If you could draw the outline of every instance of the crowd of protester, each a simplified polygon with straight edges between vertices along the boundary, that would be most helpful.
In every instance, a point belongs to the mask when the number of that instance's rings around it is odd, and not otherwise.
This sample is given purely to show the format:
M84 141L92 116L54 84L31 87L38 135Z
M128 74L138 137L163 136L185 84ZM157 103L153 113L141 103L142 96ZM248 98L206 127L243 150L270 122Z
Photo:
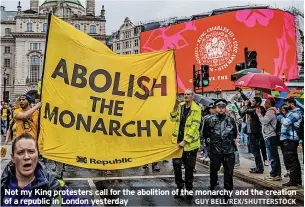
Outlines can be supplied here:
M240 107L238 103L230 103L226 113L235 120L238 127L239 134L236 139L236 146L247 146L249 153L253 154L255 162L255 167L249 169L249 172L255 174L263 174L265 167L271 165L271 170L269 175L265 177L266 180L273 181L278 181L282 180L282 171L281 167L279 149L281 149L284 164L287 173L284 174L284 177L289 177L289 181L283 184L283 187L297 187L302 185L301 167L298 155L298 148L301 147L303 152L304 122L303 111L297 107L297 101L293 98L288 98L284 100L284 104L279 109L275 107L276 103L274 98L269 98L264 101L264 105L262 105L262 99L259 97L255 97L250 101L248 97L240 90L238 90L243 101ZM204 136L203 134L202 138L203 148L199 159L203 161L210 161L208 154L210 149L206 147L206 144ZM210 106L204 107L203 114L203 122L206 122L211 116L210 110L216 106ZM235 167L240 167L238 148L235 153ZM236 110L230 110L233 106Z
M184 150L182 157L173 159L174 178L180 193L185 186L187 191L193 189L193 175L195 171L196 160L198 151L200 152L200 160L210 161L210 190L214 190L219 184L218 179L218 172L223 166L224 176L224 189L233 190L233 169L240 166L238 146L248 146L248 152L253 154L256 167L249 169L249 173L262 174L266 166L271 165L271 171L265 179L271 181L277 181L282 180L282 172L278 148L281 150L287 174L283 175L289 177L289 181L283 184L283 187L297 187L302 185L301 167L298 155L298 146L303 145L304 129L303 111L297 107L296 100L292 98L286 99L280 109L275 107L275 100L271 98L266 99L263 106L261 97L254 97L251 101L239 90L240 95L243 100L241 105L220 98L207 106L199 106L194 100L194 93L191 89L187 89L184 94L184 101L182 102L178 99L170 116L175 125L172 141ZM37 143L38 121L39 110L42 106L41 102L34 104L31 97L25 94L19 98L17 103L13 105L6 103L1 103L1 133L5 138L5 144L12 140L12 159L2 173L2 190L9 188L31 189L37 185L41 185L40 180L44 179L48 183L47 187L51 189L63 189L68 188L62 180L62 170L64 164L43 158L39 153L40 147ZM160 172L158 161L151 165L153 171ZM182 180L182 171L185 167L185 178ZM1 194L1 205L6 195ZM187 195L187 199L192 199L192 195ZM149 164L142 167L148 169ZM181 197L178 193L175 198Z

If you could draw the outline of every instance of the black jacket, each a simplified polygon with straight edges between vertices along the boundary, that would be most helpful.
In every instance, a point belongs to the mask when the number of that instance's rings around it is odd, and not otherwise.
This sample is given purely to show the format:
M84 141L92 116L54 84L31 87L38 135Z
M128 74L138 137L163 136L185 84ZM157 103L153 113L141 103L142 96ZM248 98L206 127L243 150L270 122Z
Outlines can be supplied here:
M249 126L251 131L247 130L247 133L256 134L262 133L261 122L260 123L259 118L256 113L256 107L254 107L247 105L249 106L243 106L241 110L241 114L244 116L248 115L247 123L247 129Z
M210 139L210 153L215 154L227 154L234 153L237 149L235 143L235 141L237 137L237 128L234 119L226 115L220 116L222 115L214 115L211 117L205 122L203 130L204 137Z
M58 190L63 189L60 184L56 177L57 175L40 163L38 161L35 173L37 182L36 185L39 189L48 190ZM1 178L1 204L3 204L3 198L9 196L4 194L5 193L5 189L9 189L9 185L13 183L17 184L16 181L16 173L15 166L11 161L5 168L3 171ZM46 196L41 196L47 198L45 199L50 199L55 198L54 196L50 197ZM34 190L36 187L34 186L33 187ZM22 197L19 198L22 199Z
M247 122L247 129L250 127L251 132L250 133L248 129L247 132L248 133L257 134L262 133L262 131L261 124L258 117L256 113L256 107L252 107L250 101L249 104L244 106L240 109L240 114L244 119L244 120L246 119L246 115L248 115ZM244 101L246 100L250 100L246 97L246 95L241 92L240 91L241 96ZM262 113L264 113L264 109L262 111ZM262 110L262 107L260 107L261 108Z
M61 206L92 206L91 202L86 198L81 198L77 195L73 194L65 194L59 195L54 194L55 190L60 191L73 191L70 187L66 186L62 180L58 180L57 174L52 171L44 165L38 161L35 172L35 179L33 183L27 190L35 192L35 189L40 189L44 191L49 191L53 193L49 195L32 193L31 195L21 195L20 193L17 195L5 195L5 189L9 189L13 187L18 185L16 177L16 172L14 164L11 161L5 168L2 174L1 179L1 205L3 206L5 198L6 199L12 198L12 196L19 200L24 199L30 200L43 199L50 201L50 202L55 199L61 203ZM76 200L78 199L83 200L80 204L71 204L66 201ZM4 205L6 206L10 206L12 205ZM40 206L45 206L44 204Z

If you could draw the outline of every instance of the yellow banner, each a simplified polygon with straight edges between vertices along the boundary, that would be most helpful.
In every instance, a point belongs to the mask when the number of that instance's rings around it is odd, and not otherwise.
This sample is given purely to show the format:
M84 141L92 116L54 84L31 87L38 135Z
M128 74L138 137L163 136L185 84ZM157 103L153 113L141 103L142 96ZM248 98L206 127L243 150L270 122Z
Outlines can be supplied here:
M174 63L174 50L134 55L118 55L113 53L102 43L76 29L71 25L57 18L52 15L49 30L42 90L42 101L39 142L40 151L44 157L57 161L85 168L100 169L120 169L138 166L153 162L177 157L181 157L182 150L178 148L177 144L171 142L171 136L174 124L170 122L169 115L175 103L176 91L176 85Z

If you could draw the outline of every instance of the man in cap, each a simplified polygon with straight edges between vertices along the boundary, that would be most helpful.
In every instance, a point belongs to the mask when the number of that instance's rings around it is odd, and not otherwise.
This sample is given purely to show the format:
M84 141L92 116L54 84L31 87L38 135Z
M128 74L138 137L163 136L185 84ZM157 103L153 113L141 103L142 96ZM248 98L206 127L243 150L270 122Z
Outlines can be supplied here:
M205 137L209 137L210 139L210 189L214 190L217 183L217 170L218 172L222 163L224 170L224 189L229 190L233 190L233 172L235 161L235 153L236 149L235 141L237 137L237 127L235 122L233 118L229 117L226 113L227 100L223 99L219 99L214 103L216 107L216 115L208 119L204 126L203 131Z
M30 134L37 140L38 121L38 117L39 113L38 111L41 107L42 106L41 102L37 103L34 107L31 107L32 100L30 96L26 94L25 94L19 97L20 104L20 108L15 110L14 113L14 119L16 120L15 125L16 123L16 136L19 136L24 133L28 133Z

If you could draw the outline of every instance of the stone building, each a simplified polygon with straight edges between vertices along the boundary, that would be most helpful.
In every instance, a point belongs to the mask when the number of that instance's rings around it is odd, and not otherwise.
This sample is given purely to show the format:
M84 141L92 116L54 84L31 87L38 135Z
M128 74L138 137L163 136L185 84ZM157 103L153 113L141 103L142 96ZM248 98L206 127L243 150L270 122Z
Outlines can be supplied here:
M95 0L86 0L86 8L77 0L46 0L39 6L39 0L30 0L30 9L26 10L22 10L22 6L19 0L16 11L6 11L4 6L1 6L1 53L2 57L1 66L1 100L13 100L22 94L27 93L35 97L37 93L37 84L42 75L46 36L48 25L48 14L51 12L56 16L61 18L83 32L104 43L106 40L106 34L105 23L106 23L104 6L102 7L98 16L95 15Z
M144 24L134 25L127 16L124 21L124 22L119 29L119 30L114 33L109 37L111 42L110 47L112 51L118 54L136 54L140 53L140 33L146 31L155 29L160 27L162 22L158 21L154 22L154 21Z

